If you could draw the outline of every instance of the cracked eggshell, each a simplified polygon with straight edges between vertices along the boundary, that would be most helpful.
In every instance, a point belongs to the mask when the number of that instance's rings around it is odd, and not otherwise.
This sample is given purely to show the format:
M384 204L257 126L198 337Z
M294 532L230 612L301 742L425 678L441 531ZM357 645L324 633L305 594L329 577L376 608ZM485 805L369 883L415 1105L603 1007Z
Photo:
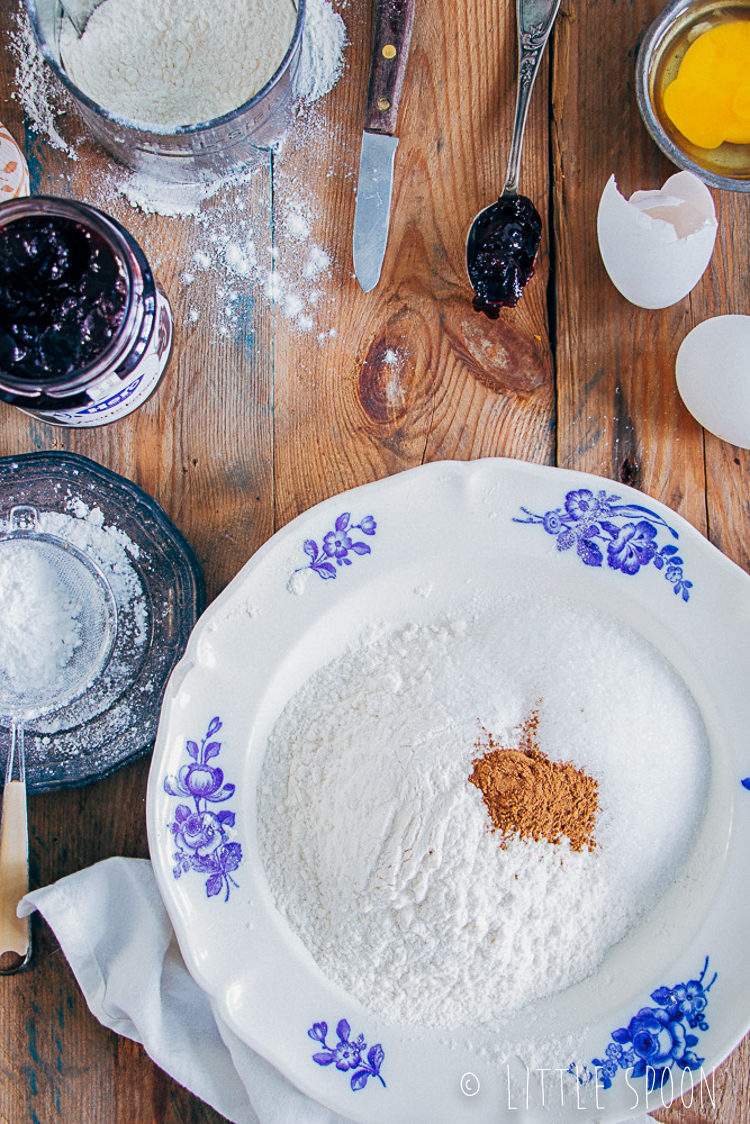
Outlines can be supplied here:
M690 172L682 171L670 177L660 190L636 191L627 201L617 188L614 175L610 177L601 197L597 219L597 232L602 260L613 283L623 296L635 305L650 309L665 308L683 299L696 285L705 271L712 256L718 226L712 197L705 185Z
M750 315L724 315L705 320L690 331L679 348L676 361L676 373L678 389L688 410L704 428L721 439L742 448L750 448Z

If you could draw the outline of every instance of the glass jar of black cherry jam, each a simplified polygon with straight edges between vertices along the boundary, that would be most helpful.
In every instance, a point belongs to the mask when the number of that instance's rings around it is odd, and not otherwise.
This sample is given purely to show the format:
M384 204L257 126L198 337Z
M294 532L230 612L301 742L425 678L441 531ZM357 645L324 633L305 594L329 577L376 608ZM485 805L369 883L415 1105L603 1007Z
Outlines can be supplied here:
M99 210L80 202L36 195L0 204L0 398L49 423L74 427L99 426L122 418L140 406L158 385L171 353L173 321L168 300L157 286L145 256L133 237L117 222Z

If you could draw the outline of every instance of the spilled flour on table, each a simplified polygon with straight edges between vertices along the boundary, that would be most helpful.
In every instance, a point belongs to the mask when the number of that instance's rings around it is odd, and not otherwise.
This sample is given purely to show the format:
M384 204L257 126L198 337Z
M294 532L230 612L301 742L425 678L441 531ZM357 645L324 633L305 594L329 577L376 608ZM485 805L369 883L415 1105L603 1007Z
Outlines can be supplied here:
M185 224L190 251L180 263L179 280L185 306L182 321L189 328L199 326L204 318L198 298L191 300L191 288L198 279L208 280L220 303L209 327L218 338L234 338L244 333L248 312L257 300L267 302L296 329L322 344L335 336L321 285L337 268L332 249L314 235L316 205L307 176L304 181L285 169L284 152L296 146L311 154L328 151L325 122L316 110L316 102L331 90L343 73L347 40L345 22L331 0L308 0L300 66L295 85L298 104L293 128L271 158L276 226L284 231L288 247L284 254L276 247L269 214L254 214L246 203L246 187L256 175L269 175L269 166L242 170L211 184L165 184L110 163L109 168L92 176L86 200L111 214L122 198L143 214L158 214L175 220L175 236L169 246L162 240L150 242L148 232L137 235L158 278L161 257L172 269L181 243L180 224ZM16 28L10 41L16 58L17 97L34 132L75 160L88 135L77 132L75 141L68 138L66 124L77 116L75 102L54 78L37 47L24 4L16 12ZM337 7L344 10L349 0L338 0Z

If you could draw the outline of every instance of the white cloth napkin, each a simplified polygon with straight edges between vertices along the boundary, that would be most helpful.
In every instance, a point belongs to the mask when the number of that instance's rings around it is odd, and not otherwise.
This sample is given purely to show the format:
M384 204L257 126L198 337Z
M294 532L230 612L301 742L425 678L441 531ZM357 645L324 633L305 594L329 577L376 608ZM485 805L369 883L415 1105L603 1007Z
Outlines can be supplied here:
M235 1124L349 1124L343 1118L304 1096L268 1063L240 1041L213 1010L210 1001L187 972L148 860L111 858L27 895L19 905L19 915L25 916L38 909L53 930L95 1017L105 1026L143 1045L150 1058L172 1077ZM650 1124L651 1117L641 1116L627 1124Z

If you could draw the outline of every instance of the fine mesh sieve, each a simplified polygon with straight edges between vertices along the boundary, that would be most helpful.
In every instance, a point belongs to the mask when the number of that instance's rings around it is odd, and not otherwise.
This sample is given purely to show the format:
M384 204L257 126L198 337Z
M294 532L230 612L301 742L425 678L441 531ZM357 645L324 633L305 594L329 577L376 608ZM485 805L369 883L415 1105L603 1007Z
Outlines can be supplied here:
M64 539L40 531L38 513L34 507L21 505L11 509L7 532L0 536L0 571L4 577L5 625L0 642L0 713L9 717L11 737L7 756L0 836L0 974L10 974L27 965L32 951L28 918L18 919L16 906L28 887L28 848L24 738L24 727L36 717L62 707L85 692L101 673L110 655L117 630L116 606L111 588L97 565L83 552Z
M5 668L0 667L0 712L24 721L63 706L83 692L102 670L108 658L116 632L116 608L111 590L99 567L81 551L65 540L38 531L35 509L25 509L23 515L29 520L30 530L18 526L0 540L0 564L9 565L20 576L35 574L55 583L49 595L65 600L65 609L74 627L68 647L61 652L54 653L53 674L30 652L23 652L20 640L16 641L17 651L10 650L11 660ZM49 645L55 644L57 637L49 635ZM18 523L20 509L14 509L15 518ZM33 621L37 631L42 622Z

